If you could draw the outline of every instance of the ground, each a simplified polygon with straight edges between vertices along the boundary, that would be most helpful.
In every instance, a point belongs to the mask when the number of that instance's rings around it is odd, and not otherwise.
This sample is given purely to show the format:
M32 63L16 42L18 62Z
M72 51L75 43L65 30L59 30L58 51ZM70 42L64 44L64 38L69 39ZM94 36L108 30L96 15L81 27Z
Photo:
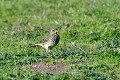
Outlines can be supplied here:
M120 80L120 22L120 0L11 0L0 0L0 79L3 80L19 80L23 79L24 80ZM42 47L30 47L40 41L48 35L51 28L56 27L60 36L60 40L59 44L55 47L53 49L50 53L45 52Z

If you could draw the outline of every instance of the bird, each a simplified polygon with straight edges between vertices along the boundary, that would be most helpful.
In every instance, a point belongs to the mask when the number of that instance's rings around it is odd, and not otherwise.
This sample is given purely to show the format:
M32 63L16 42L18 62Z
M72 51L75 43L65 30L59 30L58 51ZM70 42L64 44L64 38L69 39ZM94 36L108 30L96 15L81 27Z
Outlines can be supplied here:
M42 46L44 48L46 52L50 52L52 49L54 47L59 43L60 37L58 33L58 30L56 28L52 28L50 31L49 35L41 41L33 46Z
M16 25L11 33L11 35L15 35L19 33L20 33L21 29L20 26L17 25L17 27Z

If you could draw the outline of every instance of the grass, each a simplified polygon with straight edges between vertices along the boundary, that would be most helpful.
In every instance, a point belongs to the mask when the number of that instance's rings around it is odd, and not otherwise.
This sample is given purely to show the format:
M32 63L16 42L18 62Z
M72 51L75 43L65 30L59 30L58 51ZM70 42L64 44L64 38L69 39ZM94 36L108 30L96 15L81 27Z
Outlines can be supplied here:
M119 59L120 53L120 12L119 8L120 1L118 0L64 0L66 1L58 0L29 0L1 0L0 3L0 79L3 80L13 79L34 80L49 80L47 79L54 80L87 80L120 80L120 57ZM22 70L20 67L24 65L26 68L30 65L37 62L45 62L49 64L64 63L68 63L73 65L69 66L69 72L54 74L35 72L33 72L28 69ZM39 47L32 48L30 45L35 43L44 38L49 32L49 28L56 27L59 31L61 39L58 45L54 48L50 54L54 57L48 58L49 53L45 53L43 48ZM21 29L14 35L10 35L18 25ZM55 60L60 58L64 58L64 60L59 62ZM81 62L86 63L86 62L89 64L72 64L74 63L81 63Z

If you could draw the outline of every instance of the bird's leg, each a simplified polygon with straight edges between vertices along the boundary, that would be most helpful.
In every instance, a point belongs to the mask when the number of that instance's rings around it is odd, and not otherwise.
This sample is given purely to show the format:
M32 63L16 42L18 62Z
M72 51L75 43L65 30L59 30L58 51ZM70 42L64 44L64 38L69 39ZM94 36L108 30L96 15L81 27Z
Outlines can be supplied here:
M46 52L50 52L52 50L48 47L46 50Z
M50 52L52 50L48 49L47 48L46 52Z
M50 51L51 51L51 46L49 46L46 50L46 52L50 53L48 54L48 58L52 58L53 56Z

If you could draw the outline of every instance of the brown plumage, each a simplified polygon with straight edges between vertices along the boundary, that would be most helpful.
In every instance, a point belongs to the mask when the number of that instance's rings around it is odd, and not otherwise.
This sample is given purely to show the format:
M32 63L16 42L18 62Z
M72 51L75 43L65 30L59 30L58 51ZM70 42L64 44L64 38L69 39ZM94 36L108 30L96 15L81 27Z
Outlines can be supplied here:
M41 47L45 48L46 52L50 52L54 46L55 46L59 43L60 37L59 37L57 29L53 28L52 30L51 28L50 34L47 36L49 37L47 37L38 43L34 45L37 46L43 46Z

